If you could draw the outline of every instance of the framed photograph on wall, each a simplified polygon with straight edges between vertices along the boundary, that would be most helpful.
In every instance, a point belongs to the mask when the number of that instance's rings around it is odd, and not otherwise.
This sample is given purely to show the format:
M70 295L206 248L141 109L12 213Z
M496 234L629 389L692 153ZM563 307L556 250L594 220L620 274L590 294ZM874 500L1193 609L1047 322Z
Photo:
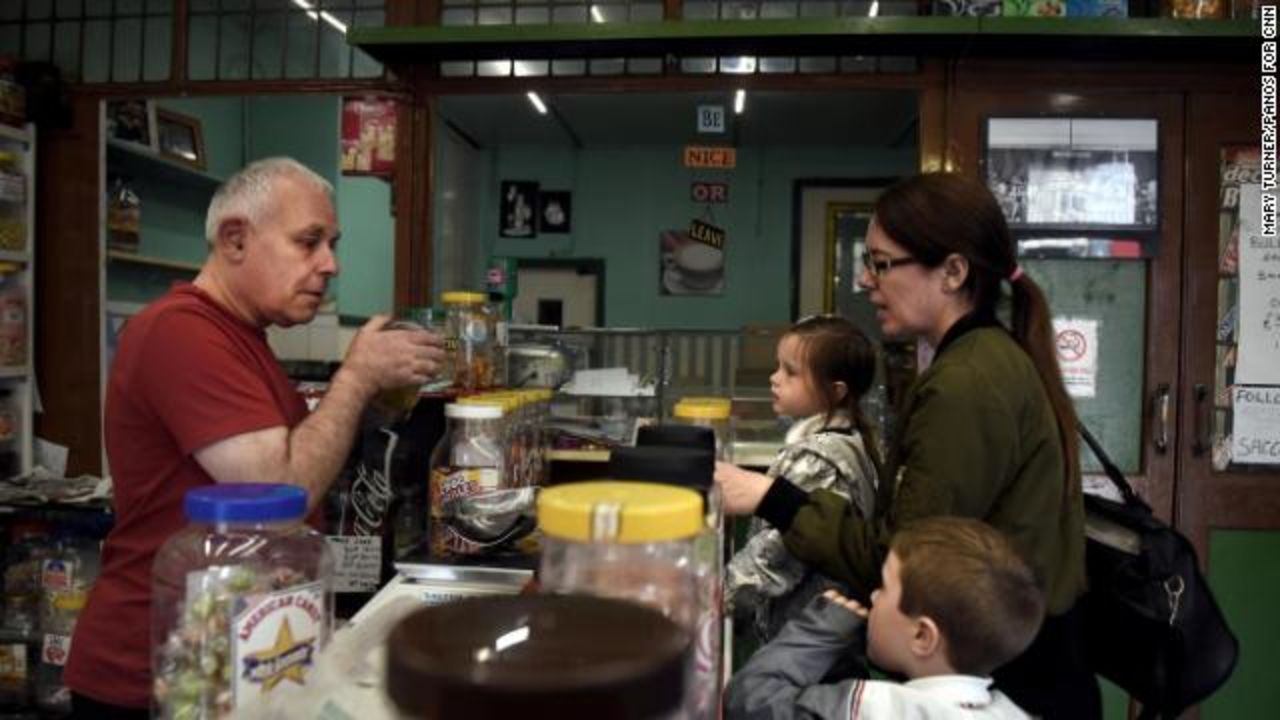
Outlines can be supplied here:
M537 221L535 214L539 207L539 186L538 182L503 180L500 185L500 208L499 235L503 237L524 238L535 236Z
M542 191L539 195L539 204L540 208L538 218L539 231L543 233L571 233L571 193L567 191Z
M106 133L108 138L137 145L152 151L157 151L156 116L156 109L152 101L144 99L121 99L106 101L105 113L107 126Z
M160 107L156 112L156 123L158 139L158 151L163 155L188 164L202 170L207 166L200 119L171 111Z

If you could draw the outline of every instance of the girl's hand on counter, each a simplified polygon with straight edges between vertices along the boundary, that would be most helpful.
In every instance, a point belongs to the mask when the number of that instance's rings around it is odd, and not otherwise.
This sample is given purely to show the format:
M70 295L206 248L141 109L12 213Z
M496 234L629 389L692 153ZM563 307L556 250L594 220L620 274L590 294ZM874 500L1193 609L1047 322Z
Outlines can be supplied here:
M740 515L748 515L754 513L774 480L763 474L745 470L732 464L717 461L714 478L721 491L724 510L727 514Z

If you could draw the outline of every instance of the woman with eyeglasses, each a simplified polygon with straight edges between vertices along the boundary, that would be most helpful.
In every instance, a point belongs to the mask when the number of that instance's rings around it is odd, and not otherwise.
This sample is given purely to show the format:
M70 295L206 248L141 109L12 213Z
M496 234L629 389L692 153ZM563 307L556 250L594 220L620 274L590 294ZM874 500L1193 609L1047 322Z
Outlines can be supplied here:
M994 673L996 685L1030 714L1048 718L1100 718L1099 688L1083 657L1076 603L1085 590L1083 507L1073 406L1063 383L1055 355L1050 311L1042 291L1017 263L1014 244L1001 209L985 185L956 174L934 173L911 177L888 188L875 205L860 284L867 290L881 328L887 336L913 336L935 348L934 361L914 382L900 406L900 420L880 483L873 517L865 520L850 510L849 501L822 489L807 494L787 482L743 474L717 473L728 512L753 513L779 530L790 553L832 578L846 583L865 601L880 582L879 572L893 531L913 519L941 514L982 519L1006 534L1037 573L1045 588L1049 615L1029 651ZM996 317L1001 297L1011 299L1008 327Z

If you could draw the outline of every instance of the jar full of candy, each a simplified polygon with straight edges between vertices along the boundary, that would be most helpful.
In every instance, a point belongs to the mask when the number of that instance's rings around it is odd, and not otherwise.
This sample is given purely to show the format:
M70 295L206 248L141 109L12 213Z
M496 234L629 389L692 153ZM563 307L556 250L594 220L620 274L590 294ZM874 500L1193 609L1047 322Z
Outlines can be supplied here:
M295 486L265 484L220 484L193 489L184 500L189 525L168 540L157 553L153 570L152 639L155 718L229 718L250 704L266 700L281 685L305 686L315 658L328 639L332 620L332 558L323 537L304 525L307 492Z

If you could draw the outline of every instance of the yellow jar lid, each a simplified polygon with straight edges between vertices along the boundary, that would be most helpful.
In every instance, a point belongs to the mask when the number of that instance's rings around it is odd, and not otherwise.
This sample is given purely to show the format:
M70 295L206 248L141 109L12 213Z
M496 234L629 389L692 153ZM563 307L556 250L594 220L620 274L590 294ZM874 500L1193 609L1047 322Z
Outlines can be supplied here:
M464 397L457 400L457 404L470 405L483 405L501 408L505 414L509 414L518 406L513 398L508 397L495 393L485 393L482 394Z
M705 527L701 496L691 489L653 483L606 481L593 481L559 485L542 490L539 495L537 513L539 527L548 536L579 542L610 542L628 544L682 540L697 534Z
M676 404L673 410L673 414L676 418L710 420L727 420L731 414L731 407L728 402L714 403L708 403L690 402L683 400Z
M443 303L448 304L480 304L487 301L487 297L484 293L469 291L449 291L443 293L441 297Z

